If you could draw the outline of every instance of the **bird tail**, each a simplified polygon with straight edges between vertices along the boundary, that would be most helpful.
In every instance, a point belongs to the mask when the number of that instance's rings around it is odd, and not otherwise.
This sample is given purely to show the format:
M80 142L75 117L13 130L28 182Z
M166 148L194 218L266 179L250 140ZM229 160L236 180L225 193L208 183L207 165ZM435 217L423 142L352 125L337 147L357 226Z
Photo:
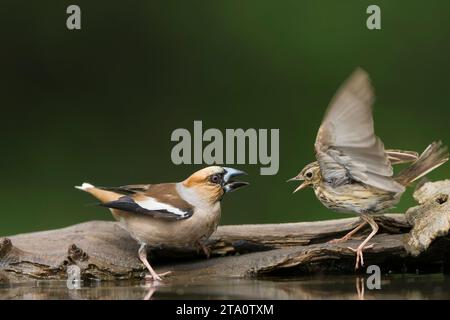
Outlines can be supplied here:
M78 189L89 193L99 200L103 203L111 201L114 201L123 196L119 194L111 191L103 190L94 186L91 184L85 182L80 186L76 186L74 187Z
M400 164L412 162L417 160L419 156L417 152L413 151L408 151L392 149L390 149L385 151L391 163L391 164L395 165L396 164Z
M96 187L92 185L92 184L84 182L81 186L75 186L76 189L82 190L87 192L88 189L91 189Z
M430 144L414 163L410 166L402 171L396 176L395 180L401 184L405 186L419 179L427 174L444 163L449 160L449 154L447 148L447 146L443 145L441 141L437 141Z

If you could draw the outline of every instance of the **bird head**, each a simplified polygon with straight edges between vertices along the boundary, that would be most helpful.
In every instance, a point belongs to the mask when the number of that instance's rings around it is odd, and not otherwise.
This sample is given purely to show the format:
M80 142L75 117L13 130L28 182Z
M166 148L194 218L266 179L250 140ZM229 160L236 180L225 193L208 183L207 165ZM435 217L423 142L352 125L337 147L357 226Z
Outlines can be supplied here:
M303 182L300 186L295 189L293 193L294 193L309 186L312 186L319 182L320 182L321 178L320 166L319 166L318 162L314 162L305 166L298 175L288 180L288 182L291 181L303 181Z
M233 179L238 176L245 175L247 174L244 172L236 169L225 167L215 166L211 166L202 169L194 173L184 181L182 182L183 186L192 190L193 190L204 199L212 203L221 200L224 194L234 191L249 184L248 182L238 181Z

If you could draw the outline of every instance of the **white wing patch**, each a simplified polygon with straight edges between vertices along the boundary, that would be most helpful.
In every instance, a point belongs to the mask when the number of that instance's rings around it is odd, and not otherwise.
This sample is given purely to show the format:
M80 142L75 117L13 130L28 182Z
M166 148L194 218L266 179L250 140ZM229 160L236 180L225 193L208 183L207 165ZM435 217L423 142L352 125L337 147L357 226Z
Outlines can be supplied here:
M181 218L189 217L190 213L182 210L178 208L165 203L160 202L155 199L151 197L147 197L145 200L135 201L135 203L139 205L141 207L147 210L154 211L167 211L173 214L177 215Z

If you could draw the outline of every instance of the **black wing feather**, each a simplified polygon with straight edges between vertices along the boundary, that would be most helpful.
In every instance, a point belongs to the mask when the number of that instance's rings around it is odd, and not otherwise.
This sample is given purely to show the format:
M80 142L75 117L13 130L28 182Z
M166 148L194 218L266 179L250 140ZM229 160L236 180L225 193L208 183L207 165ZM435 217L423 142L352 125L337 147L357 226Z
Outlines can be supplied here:
M183 216L176 214L164 209L160 210L149 210L142 207L137 204L131 197L127 196L123 196L117 200L103 203L99 205L106 207L140 214L144 214L150 216L154 218L158 218L170 220L181 220L189 218L193 215L193 210L189 209Z
M125 195L130 195L135 194L139 192L144 192L148 190L150 186L151 185L147 185L144 184L140 185L128 185L116 187L98 187L96 188L101 189L106 191L110 191L118 193Z

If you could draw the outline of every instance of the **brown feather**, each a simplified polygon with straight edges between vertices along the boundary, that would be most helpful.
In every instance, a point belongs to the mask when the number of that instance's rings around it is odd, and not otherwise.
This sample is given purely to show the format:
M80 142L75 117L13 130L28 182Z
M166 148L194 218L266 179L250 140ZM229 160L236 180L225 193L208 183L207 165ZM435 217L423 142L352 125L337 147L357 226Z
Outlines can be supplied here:
M429 145L426 149L414 163L410 166L399 173L395 178L395 180L405 186L424 176L447 161L449 158L449 154L447 150L447 146L443 145L441 141L437 141Z
M84 190L89 193L103 203L117 200L118 199L122 196L121 194L114 192L105 190L98 188L94 187L92 188L88 188Z
M389 149L391 150L386 150L386 153L392 165L412 162L417 160L419 156L417 152L413 151L409 151L399 150Z

